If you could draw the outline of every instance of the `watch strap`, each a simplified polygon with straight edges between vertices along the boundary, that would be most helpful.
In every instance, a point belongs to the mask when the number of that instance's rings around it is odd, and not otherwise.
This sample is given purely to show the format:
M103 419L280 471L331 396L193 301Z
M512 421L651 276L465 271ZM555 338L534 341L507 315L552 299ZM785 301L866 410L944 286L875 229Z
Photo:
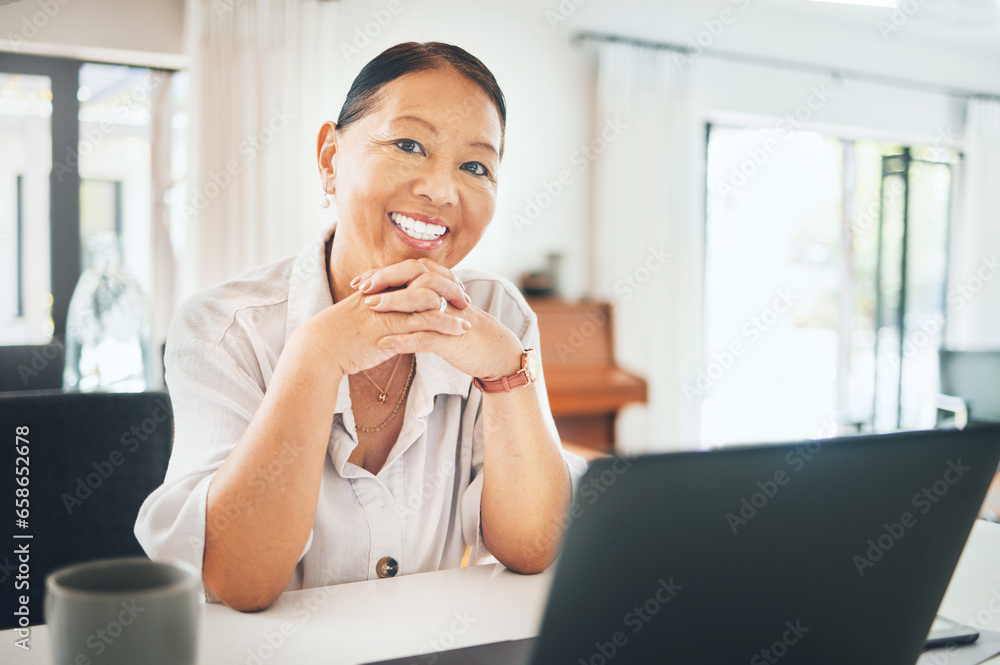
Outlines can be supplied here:
M535 353L533 349L525 349L521 356L521 369L516 373L494 380L484 380L474 377L473 380L474 385L482 392L509 392L514 388L525 386L537 380L537 377L533 377L529 370L530 369L528 359Z
M526 372L523 368L514 374L495 380L482 380L478 378L473 378L474 385L482 392L509 392L514 388L524 386L530 383Z

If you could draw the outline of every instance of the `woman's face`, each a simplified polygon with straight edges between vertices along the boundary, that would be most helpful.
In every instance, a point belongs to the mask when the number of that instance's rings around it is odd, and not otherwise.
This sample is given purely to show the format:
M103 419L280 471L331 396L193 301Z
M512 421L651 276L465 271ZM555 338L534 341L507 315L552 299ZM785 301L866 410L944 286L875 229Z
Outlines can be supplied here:
M360 269L380 267L411 258L428 258L451 269L478 243L495 211L501 128L498 111L481 87L450 69L431 69L401 77L383 87L382 98L374 111L336 134L335 150L330 144L333 132L329 131L325 149L321 132L320 165L327 191L335 194L339 218L337 236L344 234Z

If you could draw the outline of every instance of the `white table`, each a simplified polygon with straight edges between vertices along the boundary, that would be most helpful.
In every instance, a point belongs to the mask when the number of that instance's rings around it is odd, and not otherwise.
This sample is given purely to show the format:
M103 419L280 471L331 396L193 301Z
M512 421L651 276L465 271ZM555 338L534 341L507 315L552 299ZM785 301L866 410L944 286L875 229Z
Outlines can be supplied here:
M551 571L527 577L509 571L499 564L493 564L284 593L269 609L256 613L241 613L220 604L203 604L198 665L266 665L353 664L506 639L519 639L537 634L551 578ZM14 631L0 631L0 663L50 665L49 635L46 625L32 628L31 653L13 646ZM261 662L250 658L255 653Z
M353 664L507 639L519 639L537 634L545 601L551 581L551 571L535 576L518 575L496 564L285 593L269 610L246 615L217 604L204 605L198 665L266 665ZM1000 526L979 521L974 528L942 604L941 613L957 620L972 619L981 627L1000 631ZM26 652L13 646L14 631L0 631L0 663L50 665L49 635L45 625L32 628L32 651ZM1000 665L1000 656L988 662Z

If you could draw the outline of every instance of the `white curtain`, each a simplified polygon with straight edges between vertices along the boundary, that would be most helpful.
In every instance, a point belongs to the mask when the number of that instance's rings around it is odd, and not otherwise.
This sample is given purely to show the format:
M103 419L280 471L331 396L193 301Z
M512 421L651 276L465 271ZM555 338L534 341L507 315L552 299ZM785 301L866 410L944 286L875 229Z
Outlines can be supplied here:
M594 159L591 292L613 302L616 359L620 365L645 377L649 383L649 402L645 408L629 407L619 419L617 433L619 449L630 452L697 448L701 403L685 396L683 386L694 378L702 357L703 231L699 215L704 188L704 127L697 125L685 67L679 64L674 53L618 43L599 44L597 98L592 149L602 149L597 137L605 139L604 152Z
M948 346L962 350L1000 349L1000 249L1000 99L969 99L964 137L965 155L962 167L960 197L957 215L952 224L951 257L948 298Z
M191 57L189 150L185 202L174 219L182 226L173 236L182 238L179 295L184 297L260 265L294 254L312 237L324 219L319 207L321 193L315 161L316 138L320 124L334 115L332 68L343 59L335 52L336 3L311 0L188 0L188 49Z

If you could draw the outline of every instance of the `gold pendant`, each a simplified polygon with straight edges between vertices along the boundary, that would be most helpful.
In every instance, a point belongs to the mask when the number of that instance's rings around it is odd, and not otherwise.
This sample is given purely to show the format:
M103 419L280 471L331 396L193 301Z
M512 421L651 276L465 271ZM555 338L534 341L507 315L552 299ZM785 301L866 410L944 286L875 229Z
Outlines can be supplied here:
M380 393L379 398L380 403L385 403L387 398L387 394L385 393Z

